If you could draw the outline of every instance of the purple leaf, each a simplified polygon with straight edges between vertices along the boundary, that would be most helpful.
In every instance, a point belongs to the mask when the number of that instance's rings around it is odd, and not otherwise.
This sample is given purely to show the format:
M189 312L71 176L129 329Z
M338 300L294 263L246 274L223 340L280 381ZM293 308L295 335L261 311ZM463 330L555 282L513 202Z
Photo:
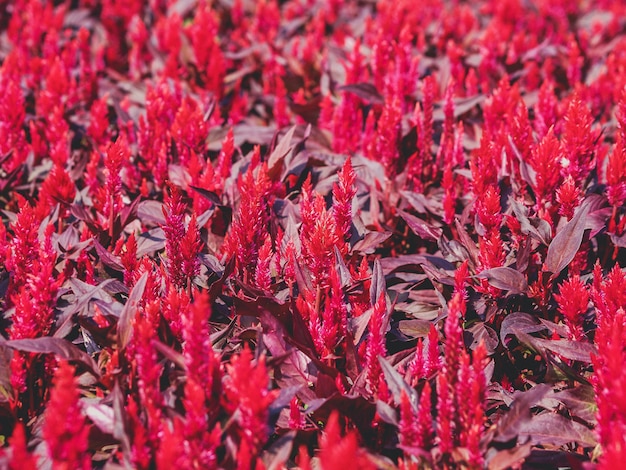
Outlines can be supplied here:
M584 204L576 213L572 219L563 227L559 231L549 245L544 267L545 271L549 272L556 276L573 260L581 244L586 226L586 217L588 213L588 205Z
M138 204L137 209L137 216L142 223L147 226L155 226L159 227L165 224L165 218L163 214L163 204L160 202L152 200L147 200Z
M114 409L102 403L96 403L83 401L84 404L83 409L86 415L102 432L110 435L114 434Z
M405 221L409 227L416 235L425 240L437 241L442 233L441 229L433 226L415 216L403 211L398 214L405 220Z
M497 422L496 434L493 439L495 442L506 442L518 436L519 430L531 417L530 409L535 406L551 391L551 387L546 384L538 384L526 392L517 392L508 412Z
M467 330L472 336L472 342L469 347L473 350L482 342L487 350L487 354L493 354L499 344L498 335L494 330L483 322L478 322Z
M125 269L123 265L119 256L116 256L107 251L97 240L93 240L95 249L101 262L106 266L114 270L122 273Z
M297 126L292 126L289 130L280 140L268 158L268 170L270 174L275 176L279 174L282 168L284 160L293 147L291 143Z
M514 312L507 315L502 322L500 330L500 338L503 344L506 345L506 337L509 335L517 336L521 333L531 333L541 331L547 329L546 325L539 324L533 316L524 312Z
M389 238L393 234L390 232L377 232L373 231L365 234L363 238L355 243L352 250L356 252L360 252L368 254L374 253L375 249L381 244Z
M291 431L278 438L263 454L263 462L267 470L276 470L284 468L287 461L288 461L291 454L296 433L295 431Z
M530 453L532 445L529 442L523 445L514 447L513 449L507 449L497 452L488 462L488 470L505 470L518 467Z
M566 406L570 415L575 416L584 420L591 424L596 424L596 411L597 407L595 398L595 394L592 386L582 384L574 388L551 393L545 398L558 401Z
M380 263L377 258L374 263L373 270L371 286L370 291L370 301L372 306L374 306L381 295L385 295L385 277Z
M148 272L144 272L131 291L126 303L123 309L117 324L118 336L118 345L119 349L125 348L129 341L132 335L132 323L141 300L147 283L148 276Z
M498 267L485 270L478 274L478 277L487 280L489 284L499 289L506 290L515 294L520 294L526 292L528 288L528 284L524 275L518 271L509 267Z
M98 366L92 357L67 340L61 338L49 337L42 337L30 339L20 339L8 340L0 339L0 347L8 347L15 350L26 352L44 354L54 354L60 358L69 361L76 362L82 365L93 375L98 378L100 377Z
M589 363L591 362L591 354L596 353L596 351L592 344L579 341L574 341L562 339L558 340L552 340L533 337L526 333L518 332L516 336L522 342L532 347L542 354L546 350L551 351L567 359Z
M403 390L408 397L414 411L417 411L419 397L414 389L408 385L400 373L383 357L379 356L379 361L389 389L393 396L394 400L398 406L401 402L401 397Z
M544 412L522 423L518 430L520 437L527 437L532 445L545 445L562 446L571 443L577 443L585 447L595 447L598 443L594 433L592 430L579 423L566 418L562 415L551 412Z
M347 92L352 93L365 101L373 104L377 104L381 105L384 103L384 99L373 84L367 83L358 83L354 84L350 84L338 87L338 90Z

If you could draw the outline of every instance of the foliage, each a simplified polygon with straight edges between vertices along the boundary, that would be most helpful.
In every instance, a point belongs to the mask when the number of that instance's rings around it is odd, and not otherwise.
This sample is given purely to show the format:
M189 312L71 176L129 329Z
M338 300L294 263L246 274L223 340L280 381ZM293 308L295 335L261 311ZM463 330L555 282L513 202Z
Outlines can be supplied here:
M626 272L626 40L623 34L624 1L483 0L474 2L322 0L208 1L18 0L0 3L0 208L0 407L0 468L326 468L618 468L626 450L625 346Z

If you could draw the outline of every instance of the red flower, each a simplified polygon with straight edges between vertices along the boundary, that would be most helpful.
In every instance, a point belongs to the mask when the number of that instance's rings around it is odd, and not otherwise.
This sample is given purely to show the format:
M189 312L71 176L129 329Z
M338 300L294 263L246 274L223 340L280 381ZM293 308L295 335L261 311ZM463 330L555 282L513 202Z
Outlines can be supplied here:
M27 448L27 440L24 425L20 422L18 422L9 441L11 452L11 457L8 466L8 470L35 470L38 468L37 464L38 458L29 452Z
M573 217L575 209L577 208L582 198L581 190L576 185L574 180L570 174L566 178L558 189L557 188L556 198L559 205L558 213L569 220Z
M268 372L265 365L265 357L261 356L257 361L253 361L252 353L246 345L241 352L232 358L230 364L226 366L226 374L224 378L224 389L223 402L225 409L236 417L236 435L241 446L245 446L250 452L249 459L255 454L266 441L269 436L268 430L269 406L277 396L277 392L268 390L269 380ZM245 468L249 468L250 462L239 462Z
M554 296L558 303L559 312L563 315L570 331L570 335L575 339L579 340L584 338L584 332L582 328L583 316L586 312L588 308L589 298L589 293L586 285L577 274L562 283L559 290L559 293Z
M128 150L127 143L119 137L116 142L110 145L107 151L104 164L106 180L103 197L104 199L103 213L107 217L109 224L109 233L113 234L113 221L121 209L122 205L122 187L121 172L125 163L128 163L130 156L130 151Z
M80 395L74 375L74 368L64 361L60 361L54 377L54 384L46 410L43 428L43 436L48 448L48 453L52 461L53 470L78 469L91 469L91 460L87 451L89 427L85 423L85 419L79 401Z
M341 435L338 412L334 411L329 417L320 444L320 451L319 458L321 466L324 470L372 470L377 467L370 461L362 449L359 448L356 432L348 432L343 438Z
M338 173L338 182L333 185L333 214L335 221L336 228L338 236L345 240L349 240L351 235L350 231L352 223L352 205L353 199L356 194L355 179L355 175L350 158L347 158L342 168Z
M366 381L371 394L378 397L383 400L386 398L383 390L379 390L379 380L382 376L382 371L378 356L386 357L387 353L386 344L386 331L388 320L388 314L385 294L381 294L373 307L373 312L369 324L369 332L365 354Z

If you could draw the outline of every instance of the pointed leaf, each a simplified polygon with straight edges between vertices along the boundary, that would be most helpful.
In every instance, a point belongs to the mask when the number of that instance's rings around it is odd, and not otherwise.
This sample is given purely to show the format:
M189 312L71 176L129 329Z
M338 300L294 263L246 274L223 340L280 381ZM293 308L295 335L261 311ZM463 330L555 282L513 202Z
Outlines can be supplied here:
M129 342L132 335L132 321L135 315L140 301L141 301L147 282L148 276L148 272L144 272L132 289L118 321L117 329L118 333L118 344L120 349L123 349Z
M297 126L292 126L286 134L280 140L270 155L268 161L268 170L271 175L277 175L280 171L284 160L293 147L291 143Z
M506 345L506 336L511 335L516 336L521 333L531 333L541 331L547 329L545 325L538 323L536 319L530 314L523 312L514 312L507 315L502 322L500 330L500 339L503 345Z
M495 442L506 442L518 436L519 430L531 417L530 409L535 406L541 400L551 391L551 387L546 384L539 384L525 392L519 392L515 394L515 399L512 403L509 410L497 423L496 434L493 439Z
M350 84L338 87L338 90L347 92L352 93L365 101L369 102L373 104L384 104L384 99L373 84L369 83L361 82L363 83Z
M370 301L372 306L374 306L381 295L385 295L385 288L386 288L384 272L383 273L382 266L377 258L374 263L373 270L370 292Z
M524 437L528 437L530 443L534 445L547 445L562 446L574 442L586 447L595 447L598 443L593 431L581 424L566 418L562 415L550 412L545 412L531 418L523 423L518 430L519 436Z
M548 250L544 267L545 271L549 272L556 276L573 260L581 245L586 225L586 218L588 211L588 205L584 204L576 213L572 219L563 227L558 232L550 244Z
M506 290L512 293L517 294L524 293L528 289L528 285L525 276L518 271L509 267L497 267L482 271L478 275L479 278L486 279L490 285L499 289Z
M67 340L61 338L47 337L41 337L30 339L20 339L8 340L0 339L0 347L5 346L18 351L45 354L54 354L60 358L69 361L77 362L83 366L93 375L98 378L100 377L98 366L92 357Z
M401 402L403 390L408 397L414 411L417 411L418 397L416 391L408 385L402 376L386 359L379 355L379 361L389 389L393 396L394 400L398 406Z
M410 229L419 237L425 240L437 241L442 234L442 230L431 225L417 217L403 211L398 214L405 220L405 221Z
M589 363L591 362L591 357L596 351L592 344L586 343L579 341L574 341L562 339L558 340L552 340L533 337L526 333L518 332L517 336L520 341L532 347L542 354L546 350L551 351L567 359Z

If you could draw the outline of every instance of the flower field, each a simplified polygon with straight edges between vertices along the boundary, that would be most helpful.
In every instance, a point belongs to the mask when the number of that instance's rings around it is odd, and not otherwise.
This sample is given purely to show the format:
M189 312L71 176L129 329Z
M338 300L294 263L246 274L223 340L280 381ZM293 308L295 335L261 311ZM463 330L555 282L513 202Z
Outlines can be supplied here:
M626 1L545 0L378 0L0 0L0 468L5 469L352 469L618 469L626 455Z

